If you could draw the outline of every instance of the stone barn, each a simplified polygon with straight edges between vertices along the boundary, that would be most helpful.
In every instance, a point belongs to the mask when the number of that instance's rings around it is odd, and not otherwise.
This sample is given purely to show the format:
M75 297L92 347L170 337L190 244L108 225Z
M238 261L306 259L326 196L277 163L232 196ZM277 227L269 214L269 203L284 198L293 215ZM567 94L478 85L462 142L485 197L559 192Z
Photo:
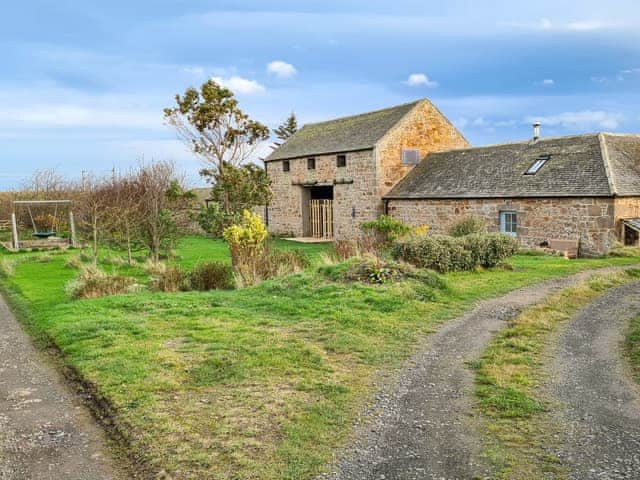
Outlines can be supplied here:
M470 146L464 137L429 100L423 99L411 103L353 116L306 125L271 154L265 161L266 171L272 183L273 199L266 211L266 221L272 234L331 239L349 239L358 236L361 222L376 219L383 211L382 197L428 153Z
M535 137L529 141L429 154L391 190L384 197L386 211L392 216L412 225L428 224L433 232L446 234L455 223L466 217L475 216L482 218L491 230L517 236L523 245L529 247L546 246L554 242L575 241L583 254L601 254L607 252L616 241L637 246L640 227L640 135L600 134L541 139Z

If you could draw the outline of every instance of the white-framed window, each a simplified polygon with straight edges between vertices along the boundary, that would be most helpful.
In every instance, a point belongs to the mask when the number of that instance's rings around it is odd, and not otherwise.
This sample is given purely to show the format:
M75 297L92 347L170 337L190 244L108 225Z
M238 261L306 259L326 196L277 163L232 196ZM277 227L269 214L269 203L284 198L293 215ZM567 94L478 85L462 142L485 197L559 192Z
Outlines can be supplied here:
M402 165L415 165L419 163L420 159L420 155L419 150L415 149L402 149Z
M501 233L510 235L515 236L517 235L517 213L513 211L501 211L500 214L500 229Z

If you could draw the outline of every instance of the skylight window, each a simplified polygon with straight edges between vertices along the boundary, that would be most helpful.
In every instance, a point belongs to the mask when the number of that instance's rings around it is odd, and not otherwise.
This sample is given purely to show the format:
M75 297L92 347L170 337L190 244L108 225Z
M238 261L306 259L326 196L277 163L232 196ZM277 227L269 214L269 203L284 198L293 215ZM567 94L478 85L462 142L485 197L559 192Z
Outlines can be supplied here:
M534 162L525 173L525 175L535 175L546 163L550 158L550 155L540 155Z

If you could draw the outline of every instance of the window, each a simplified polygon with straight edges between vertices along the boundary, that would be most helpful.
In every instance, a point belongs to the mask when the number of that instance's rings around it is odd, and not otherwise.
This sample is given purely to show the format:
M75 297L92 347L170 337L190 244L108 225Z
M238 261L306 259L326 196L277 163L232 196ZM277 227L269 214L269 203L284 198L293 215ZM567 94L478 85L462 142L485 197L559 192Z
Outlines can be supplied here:
M402 149L402 165L415 165L419 163L419 150L415 149Z
M517 234L517 216L516 212L510 211L505 211L500 213L500 229L501 233L502 233L514 236Z
M307 169L310 170L314 170L316 167L316 159L314 158L308 158L307 161Z
M336 163L337 167L346 167L346 155L342 154L336 156Z
M288 160L284 160L282 166L282 171L285 172L289 172L290 170L290 161Z
M525 173L525 175L535 175L545 164L550 158L550 155L540 155L534 162Z

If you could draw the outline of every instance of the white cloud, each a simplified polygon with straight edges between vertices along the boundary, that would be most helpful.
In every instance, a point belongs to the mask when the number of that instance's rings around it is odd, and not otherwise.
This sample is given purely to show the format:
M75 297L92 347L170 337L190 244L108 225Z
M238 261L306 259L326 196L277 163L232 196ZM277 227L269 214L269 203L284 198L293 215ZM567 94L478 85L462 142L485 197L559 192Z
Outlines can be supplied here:
M542 18L533 22L507 22L501 24L504 26L520 29L546 31L560 31L583 32L587 32L596 31L617 26L614 24L596 20L580 20L556 22L553 21L548 18Z
M565 112L555 115L536 117L529 116L524 119L525 122L530 123L537 121L541 122L543 125L558 126L568 129L586 129L593 128L616 129L622 120L623 116L618 113L614 113L603 111L584 110L576 112Z
M216 77L212 77L212 80L225 87L228 88L237 94L244 94L248 95L266 92L265 87L256 81L237 76L232 76L228 78Z
M434 88L438 86L438 82L431 80L428 76L423 73L414 73L410 75L405 83L410 86L415 87L420 86L424 86L430 88Z
M196 66L188 66L182 68L183 72L184 72L190 75L200 78L204 76L204 70L202 67Z
M297 70L293 65L283 61L271 61L267 66L267 72L280 78L288 78L293 76L297 74Z
M552 79L543 79L542 81L538 82L539 85L546 86L551 86L555 85L555 81Z

